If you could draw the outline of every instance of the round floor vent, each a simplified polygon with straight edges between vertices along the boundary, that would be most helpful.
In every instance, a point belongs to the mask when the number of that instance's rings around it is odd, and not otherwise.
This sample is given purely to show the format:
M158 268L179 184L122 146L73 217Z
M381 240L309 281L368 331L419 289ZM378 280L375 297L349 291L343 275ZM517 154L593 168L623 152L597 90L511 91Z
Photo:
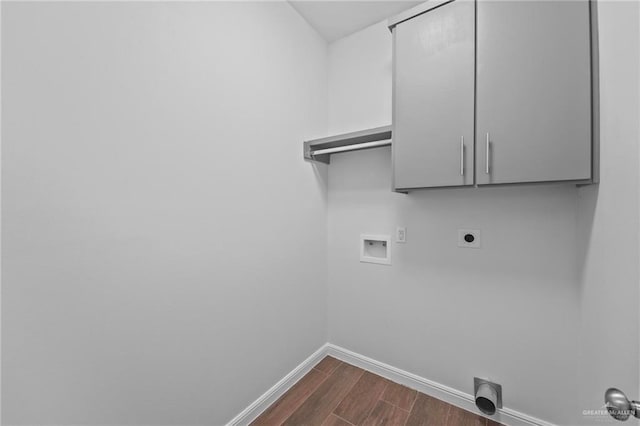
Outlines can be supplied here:
M502 408L502 392L501 385L482 379L474 378L474 392L476 405L481 412L488 415L494 415L498 408Z

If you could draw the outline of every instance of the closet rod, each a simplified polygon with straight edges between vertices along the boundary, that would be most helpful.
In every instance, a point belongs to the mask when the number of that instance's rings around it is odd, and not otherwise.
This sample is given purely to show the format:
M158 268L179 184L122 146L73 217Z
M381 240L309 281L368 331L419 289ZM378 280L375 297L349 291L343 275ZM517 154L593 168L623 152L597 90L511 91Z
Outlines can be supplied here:
M391 140L387 140L385 141L371 142L345 146L339 147L316 150L310 152L310 156L343 152L360 150L365 149L391 145Z
M361 130L349 133L331 136L323 138L305 141L303 144L303 149L304 159L307 160L329 164L330 160L330 154L334 153L359 150L391 145L392 133L392 129L390 125Z

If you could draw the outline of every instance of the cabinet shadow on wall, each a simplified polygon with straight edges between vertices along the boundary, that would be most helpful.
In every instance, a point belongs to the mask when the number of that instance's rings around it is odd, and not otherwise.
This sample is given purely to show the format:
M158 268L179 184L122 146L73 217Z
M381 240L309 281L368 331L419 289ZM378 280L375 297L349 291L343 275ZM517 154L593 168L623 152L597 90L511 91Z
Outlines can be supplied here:
M577 267L579 287L581 290L584 284L587 265L590 251L594 248L592 243L596 209L599 197L599 184L583 186L578 189L577 230L577 250L576 254L577 258Z

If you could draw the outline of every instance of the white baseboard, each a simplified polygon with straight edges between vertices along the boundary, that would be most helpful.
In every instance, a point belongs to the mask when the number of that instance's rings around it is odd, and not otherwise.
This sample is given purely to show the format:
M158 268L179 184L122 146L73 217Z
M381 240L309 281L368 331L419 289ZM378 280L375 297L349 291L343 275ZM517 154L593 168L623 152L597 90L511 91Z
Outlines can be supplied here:
M486 416L477 409L472 395L457 390L424 378L335 345L328 343L320 348L228 423L227 426L244 426L249 424L289 389L324 357L329 355L350 364L379 375L394 382L399 383L423 393L484 417L488 417L497 422L511 426L556 426L553 424L509 408L500 409L496 415L490 417Z
M248 425L287 391L306 374L320 361L327 355L327 344L325 344L295 368L272 387L230 421L227 424L227 426L244 426Z
M332 344L327 344L327 354L343 361L384 377L394 382L399 383L423 393L484 417L509 426L556 426L551 423L542 420L508 408L501 409L493 416L486 416L476 408L474 399L471 395L424 378L343 348Z

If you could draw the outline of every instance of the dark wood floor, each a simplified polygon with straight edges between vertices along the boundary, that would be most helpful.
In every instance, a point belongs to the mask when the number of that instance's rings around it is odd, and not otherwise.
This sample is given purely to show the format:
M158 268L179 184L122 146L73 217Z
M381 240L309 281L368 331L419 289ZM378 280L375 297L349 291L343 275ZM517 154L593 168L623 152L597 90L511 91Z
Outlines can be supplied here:
M279 399L255 420L252 425L272 426L276 425L299 426L383 426L499 426L499 424L426 395L404 386L392 382L379 376L331 357L326 357Z

